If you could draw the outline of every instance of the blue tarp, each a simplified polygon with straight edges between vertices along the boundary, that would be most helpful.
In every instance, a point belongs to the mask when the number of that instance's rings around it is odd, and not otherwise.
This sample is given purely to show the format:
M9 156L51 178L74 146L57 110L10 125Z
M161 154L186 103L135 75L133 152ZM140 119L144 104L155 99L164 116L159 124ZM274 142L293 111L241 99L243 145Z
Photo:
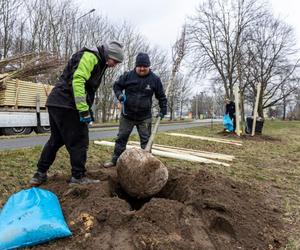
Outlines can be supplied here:
M29 188L31 189L23 190L11 196L0 212L0 250L36 245L54 239L64 237L71 236L71 232L68 227L64 219L58 199L52 192L38 188Z
M223 120L223 124L225 129L231 132L233 132L234 129L232 120L231 119L228 114L226 115L224 115Z

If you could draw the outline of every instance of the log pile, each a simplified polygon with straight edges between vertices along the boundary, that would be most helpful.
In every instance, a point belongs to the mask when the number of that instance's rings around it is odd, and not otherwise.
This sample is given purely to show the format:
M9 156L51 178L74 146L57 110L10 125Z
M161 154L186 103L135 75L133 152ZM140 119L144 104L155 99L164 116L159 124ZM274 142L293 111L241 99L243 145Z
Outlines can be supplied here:
M59 72L65 63L57 54L53 54L46 52L21 54L15 55L12 57L0 60L0 70L2 74L0 77L0 107L27 108L36 107L37 99L39 99L39 104L41 108L45 108L45 102L53 87L51 85L39 83L35 83L33 82L45 81L49 82L49 79L54 76L53 72Z
M40 101L40 108L44 108L48 96L52 90L53 86L46 84L29 82L27 81L22 81L18 79L10 79L6 77L4 81L2 81L2 89L0 92L0 106L18 108L22 107L26 108L31 107L36 107L37 97Z

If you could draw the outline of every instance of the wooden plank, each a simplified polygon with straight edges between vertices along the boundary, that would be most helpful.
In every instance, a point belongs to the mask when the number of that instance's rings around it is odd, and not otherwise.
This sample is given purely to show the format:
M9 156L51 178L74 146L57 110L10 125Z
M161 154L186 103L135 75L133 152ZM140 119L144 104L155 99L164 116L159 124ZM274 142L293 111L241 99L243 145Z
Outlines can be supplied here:
M189 154L194 154L200 156L214 159L218 159L232 161L235 157L232 155L221 154L213 152L204 151L198 150L189 149L185 148L172 146L166 145L157 144L153 144L153 148L161 149L162 150L167 149L171 149L178 152L183 152ZM139 145L139 142L133 141L132 141L127 142L131 145Z
M19 84L19 80L17 78L16 80L16 89L15 100L15 104L14 106L17 110L18 106L18 100L20 88Z
M47 98L49 94L53 88L53 86L40 83L36 83L23 81L14 79L6 79L5 84L6 88L0 92L0 106L31 107L36 107L36 95L39 94L40 96L40 102L41 108L44 108Z
M257 116L258 104L260 96L261 86L261 82L259 82L257 86L257 93L256 97L254 110L253 112L253 116L252 131L251 136L254 136L255 135L256 121L258 114Z
M178 154L184 154L197 156L212 159L223 160L228 161L232 161L232 159L225 157L218 156L211 154L207 153L195 152L182 150L174 149L163 147L154 146L153 149L157 149L158 150L170 152Z
M197 136L185 134L175 133L165 133L165 134L173 136L185 137L195 139L205 140L210 141L216 142L225 143L238 146L242 146L242 142L240 141L236 141L223 139L213 138L211 137Z
M164 157L176 159L189 161L194 162L222 165L227 167L231 165L230 164L213 160L202 157L184 154L183 153L181 154L168 152L164 152L156 149L152 149L151 152L152 154ZM114 142L102 141L94 141L94 144L98 145L114 147L115 145L115 143ZM137 146L127 145L126 148L140 148Z

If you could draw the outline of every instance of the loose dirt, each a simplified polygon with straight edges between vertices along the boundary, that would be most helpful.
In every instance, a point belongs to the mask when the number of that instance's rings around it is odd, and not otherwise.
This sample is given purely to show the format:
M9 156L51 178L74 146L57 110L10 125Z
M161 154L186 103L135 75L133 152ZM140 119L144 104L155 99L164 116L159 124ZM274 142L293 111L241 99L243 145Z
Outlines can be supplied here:
M83 249L112 250L151 249L168 250L180 249L185 250L204 249L278 249L286 244L286 238L283 232L283 226L280 220L281 212L267 198L247 184L236 182L230 179L215 175L205 170L196 171L169 169L169 180L161 192L154 197L142 200L137 200L129 197L121 188L117 180L116 169L105 169L101 169L88 174L102 181L98 184L71 187L67 184L65 176L54 176L50 178L47 184L41 187L54 192L59 198L67 222L74 235L70 238L58 240L49 244L38 246L37 249Z

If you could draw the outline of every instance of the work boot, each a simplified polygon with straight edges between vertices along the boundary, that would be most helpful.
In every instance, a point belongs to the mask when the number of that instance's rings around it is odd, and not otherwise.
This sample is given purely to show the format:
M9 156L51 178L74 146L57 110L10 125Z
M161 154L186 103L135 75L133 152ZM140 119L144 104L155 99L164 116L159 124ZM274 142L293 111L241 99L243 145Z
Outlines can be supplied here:
M68 184L72 185L76 185L76 184L80 185L91 184L99 183L100 181L101 180L90 179L86 177L77 178L73 177L70 179L70 183Z
M30 185L35 186L39 186L47 181L47 173L43 173L38 171L39 172L36 172L30 181Z
M111 161L109 162L104 163L103 167L105 168L109 168L117 166L115 165L117 164Z

